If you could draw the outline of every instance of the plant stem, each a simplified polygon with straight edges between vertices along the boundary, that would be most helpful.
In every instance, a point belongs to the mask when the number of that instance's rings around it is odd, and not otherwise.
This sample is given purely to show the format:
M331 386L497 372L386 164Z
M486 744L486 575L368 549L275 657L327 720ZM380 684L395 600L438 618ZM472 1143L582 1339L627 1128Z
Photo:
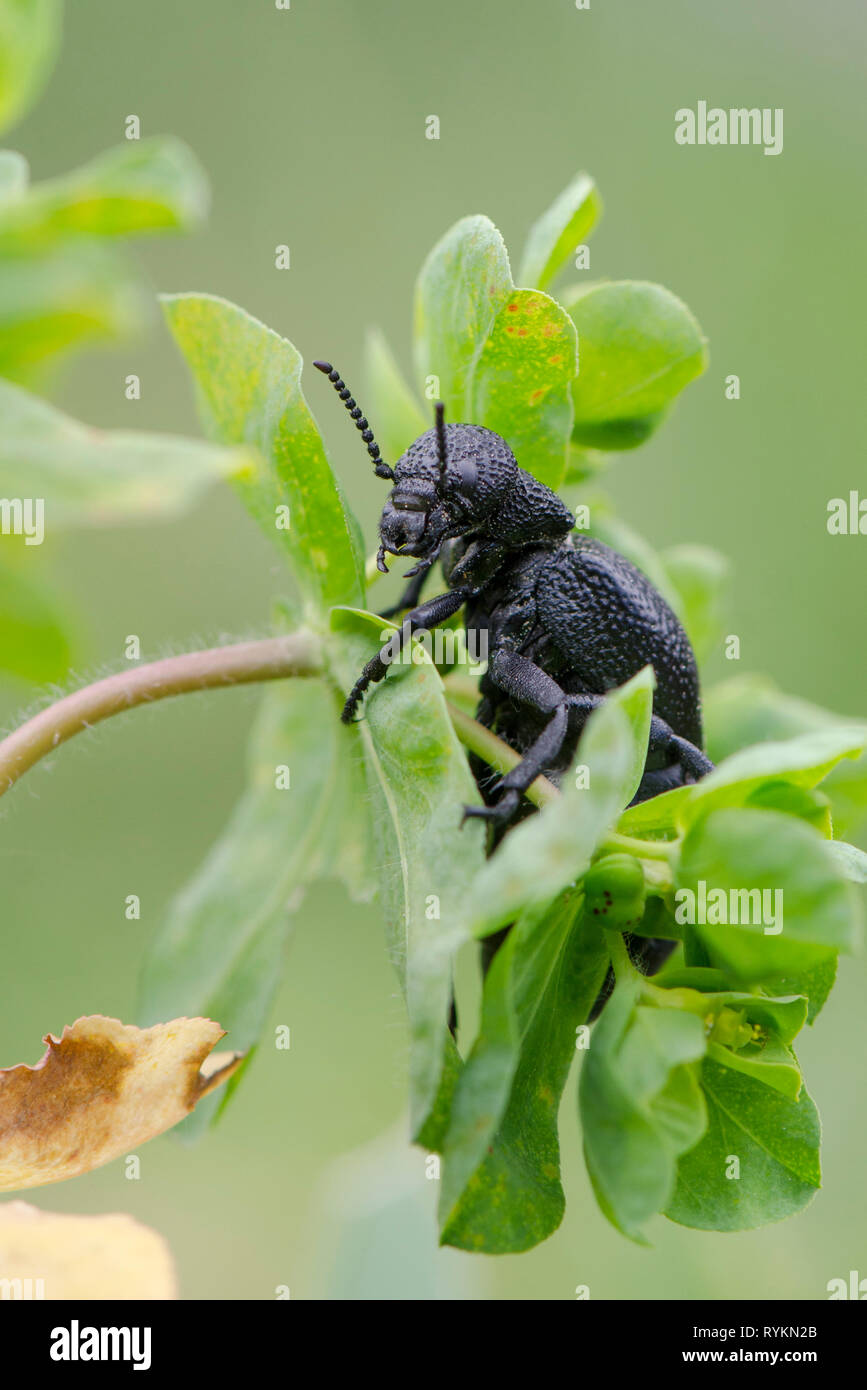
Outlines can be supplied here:
M297 676L312 676L322 671L318 642L312 633L302 632L193 652L134 667L77 690L37 714L0 743L0 795L7 791L27 770L74 735L111 716L140 705L179 694Z
M486 728L451 702L447 700L447 708L459 740L497 771L505 774L521 761L520 755L490 730ZM677 860L678 842L649 841L611 831L599 847L599 853L625 851L645 860L659 860L671 864ZM539 776L532 784L525 794L540 809L558 799L561 794L558 788L543 776Z
M633 837L612 831L606 837L600 848L601 852L626 851L642 859L657 860L673 863L677 860L679 851L678 841L652 841Z
M495 770L505 774L521 762L521 756L496 735L451 703L447 702L448 711L458 737L465 746L478 755ZM547 779L541 775L531 785L525 794L540 809L558 799L561 792Z
M605 935L616 979L619 982L637 974L635 969L630 959L623 935L612 930L606 930Z
M479 700L479 682L470 676L453 671L444 677L443 682L447 694L452 694L459 699L464 699L476 706Z

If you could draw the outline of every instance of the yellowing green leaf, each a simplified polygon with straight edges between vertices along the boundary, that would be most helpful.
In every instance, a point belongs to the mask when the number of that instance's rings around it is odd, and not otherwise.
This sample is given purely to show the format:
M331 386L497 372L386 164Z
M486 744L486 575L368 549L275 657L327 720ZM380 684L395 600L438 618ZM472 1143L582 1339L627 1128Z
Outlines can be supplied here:
M550 297L534 290L512 290L491 324L489 332L472 369L469 419L495 431L507 441L521 467L555 490L561 484L566 469L566 452L572 420L570 388L578 362L575 330L566 312Z
M188 294L162 298L168 324L194 376L199 407L208 435L226 444L253 444L259 461L238 479L240 495L265 532L285 550L312 618L333 604L360 603L364 592L363 561L356 541L356 526L346 505L301 388L302 358L293 345L236 306L215 296Z

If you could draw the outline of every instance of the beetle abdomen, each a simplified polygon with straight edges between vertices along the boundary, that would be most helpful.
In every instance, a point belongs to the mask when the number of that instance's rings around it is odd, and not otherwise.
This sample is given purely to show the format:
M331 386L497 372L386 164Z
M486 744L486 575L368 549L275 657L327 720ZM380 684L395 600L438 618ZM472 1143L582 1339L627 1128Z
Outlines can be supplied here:
M626 682L647 663L653 666L657 682L654 709L676 733L701 748L702 738L698 673L690 642L674 612L646 577L624 557L601 542L588 537L572 537L572 543L553 551L539 579L537 590L537 614L566 668L574 669L586 689L601 694Z

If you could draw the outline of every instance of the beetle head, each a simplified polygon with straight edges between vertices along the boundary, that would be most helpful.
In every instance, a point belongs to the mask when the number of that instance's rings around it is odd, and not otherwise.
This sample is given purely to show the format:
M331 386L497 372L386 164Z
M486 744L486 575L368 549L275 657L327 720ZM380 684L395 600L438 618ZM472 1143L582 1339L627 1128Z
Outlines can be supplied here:
M467 424L445 424L443 404L436 405L436 424L414 441L392 469L384 463L367 421L331 363L317 362L313 365L328 375L362 435L378 475L395 483L380 518L380 545L376 561L380 570L386 571L385 553L411 557L420 561L406 577L434 563L445 539L471 534L505 498L517 477L517 463L508 445L499 435L484 427Z
M442 419L442 406L437 406L437 424L414 441L394 467L395 484L382 512L380 534L384 551L414 557L433 563L445 539L465 535L480 526L514 482L518 467L510 448L500 436L481 426L458 423L445 425Z

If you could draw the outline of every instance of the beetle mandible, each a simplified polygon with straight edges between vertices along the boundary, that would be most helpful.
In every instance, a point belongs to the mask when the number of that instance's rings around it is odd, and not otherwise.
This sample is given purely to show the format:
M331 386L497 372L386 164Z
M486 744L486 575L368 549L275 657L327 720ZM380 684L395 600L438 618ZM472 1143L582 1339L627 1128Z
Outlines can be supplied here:
M464 817L481 817L492 823L492 848L512 821L533 810L522 796L541 772L557 783L571 764L584 722L612 688L622 685L648 663L655 669L656 686L645 770L633 804L703 777L713 766L703 751L698 672L690 641L672 609L643 573L614 549L574 530L573 514L553 491L519 466L506 440L484 426L445 422L442 403L435 407L435 424L413 443L392 468L383 460L369 423L331 362L313 363L328 377L361 434L378 476L394 484L381 516L377 567L387 572L386 553L418 561L404 576L411 580L397 605L382 616L405 612L399 632L365 666L347 698L341 718L350 723L370 685L382 680L413 632L432 629L465 608L466 629L485 639L488 661L476 717L522 756L519 764L498 781L477 757L471 760L484 805L464 807ZM673 943L633 938L632 955L645 971L659 969ZM423 583L438 559L448 587L444 593L420 603Z

